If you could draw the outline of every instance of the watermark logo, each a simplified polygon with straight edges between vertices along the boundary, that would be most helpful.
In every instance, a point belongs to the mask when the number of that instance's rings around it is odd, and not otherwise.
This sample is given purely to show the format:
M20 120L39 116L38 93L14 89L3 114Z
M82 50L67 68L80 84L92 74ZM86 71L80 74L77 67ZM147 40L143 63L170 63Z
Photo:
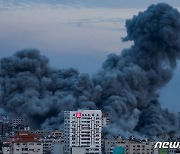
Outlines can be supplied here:
M156 142L155 146L154 147L155 149L159 148L159 149L163 148L164 149L175 149L180 148L180 142Z

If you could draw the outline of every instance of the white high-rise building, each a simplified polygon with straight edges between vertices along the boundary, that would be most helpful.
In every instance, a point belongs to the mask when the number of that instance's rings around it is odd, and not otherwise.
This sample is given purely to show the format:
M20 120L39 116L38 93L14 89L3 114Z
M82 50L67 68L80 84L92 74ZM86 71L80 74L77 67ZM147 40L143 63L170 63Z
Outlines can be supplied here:
M102 114L101 110L80 110L78 111L65 111L64 114L64 146L64 153L67 154L73 154L73 151L79 151L79 153L77 154L90 154L88 153L95 154L101 154L101 139L102 119Z

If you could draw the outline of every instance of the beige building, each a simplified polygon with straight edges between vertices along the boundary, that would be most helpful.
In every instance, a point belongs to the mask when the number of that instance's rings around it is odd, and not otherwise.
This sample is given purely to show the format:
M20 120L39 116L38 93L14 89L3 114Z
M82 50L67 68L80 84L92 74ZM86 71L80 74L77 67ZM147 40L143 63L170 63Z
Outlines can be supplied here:
M8 140L4 142L3 143L3 154L43 154L43 144L41 140L40 141L40 136L32 133L22 132L20 132L20 133L12 137Z
M103 142L105 142L104 145L105 146L104 151L105 154L113 154L113 150L115 147L119 147L120 146L125 148L125 153L128 154L150 154L154 153L153 148L153 146L151 142L142 141L128 140L127 140L120 138L116 139L110 140L107 139Z

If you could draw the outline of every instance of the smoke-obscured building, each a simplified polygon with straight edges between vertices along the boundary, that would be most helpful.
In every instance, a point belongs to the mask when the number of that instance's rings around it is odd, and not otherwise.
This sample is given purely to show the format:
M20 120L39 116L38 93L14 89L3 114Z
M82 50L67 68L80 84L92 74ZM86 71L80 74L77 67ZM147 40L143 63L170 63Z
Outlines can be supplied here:
M2 136L6 136L6 134L8 134L12 131L12 127L10 123L9 122L1 121L0 122L0 135Z
M17 128L16 127L24 125L24 119L22 117L18 117L13 119L12 118L11 123L13 128Z
M105 125L106 126L110 124L110 119L109 114L104 112L103 114L102 112L102 129Z
M64 133L65 137L64 144L64 153L67 154L74 153L74 154L78 152L79 154L90 153L97 154L101 154L101 139L102 119L102 114L101 110L80 110L78 111L65 111L64 114Z

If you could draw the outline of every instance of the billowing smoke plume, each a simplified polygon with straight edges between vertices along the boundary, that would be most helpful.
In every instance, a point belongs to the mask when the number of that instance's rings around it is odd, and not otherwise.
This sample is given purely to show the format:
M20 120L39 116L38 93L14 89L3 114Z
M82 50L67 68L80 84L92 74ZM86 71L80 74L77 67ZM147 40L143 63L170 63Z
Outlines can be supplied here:
M151 5L145 12L141 12L130 20L126 20L127 37L123 38L124 41L134 41L134 45L130 49L126 49L122 51L121 55L114 55L116 54L109 55L108 59L104 62L102 69L97 74L94 78L95 85L100 85L102 90L100 94L101 98L97 101L103 109L111 113L113 118L115 127L114 131L117 131L119 127L123 126L128 133L135 130L150 135L154 135L158 133L163 133L175 129L176 122L174 115L162 110L158 101L159 94L159 90L168 83L172 76L178 60L180 57L180 15L178 11L167 4L162 3L157 5ZM130 127L129 120L132 124L132 127ZM107 129L109 130L113 131L112 129Z
M127 36L122 41L134 41L134 44L128 49L123 50L120 55L111 54L103 64L102 67L91 79L87 74L79 74L76 69L60 70L54 69L49 67L47 58L41 55L39 51L32 49L20 51L11 57L2 58L0 62L0 99L1 107L11 116L15 116L19 115L25 117L33 127L38 127L52 129L56 128L63 129L63 114L64 110L90 109L94 109L98 108L109 113L112 124L104 129L104 133L111 135L129 135L137 133L152 136L171 131L176 131L178 125L177 120L175 115L167 111L162 109L158 100L160 89L167 84L172 77L178 59L180 59L180 15L178 11L167 4L161 3L162 4L152 5L145 11L141 12L130 20L126 20Z
M61 70L52 69L48 65L48 59L40 54L39 50L30 49L17 52L16 54L11 57L1 59L0 71L0 75L1 89L0 88L1 107L7 111L12 116L17 115L21 115L31 123L35 127L41 125L42 127L57 128L62 126L59 124L63 124L63 116L64 110L71 110L79 108L96 108L95 102L91 102L91 97L93 90L93 85L88 75L84 74L80 75L75 69Z

